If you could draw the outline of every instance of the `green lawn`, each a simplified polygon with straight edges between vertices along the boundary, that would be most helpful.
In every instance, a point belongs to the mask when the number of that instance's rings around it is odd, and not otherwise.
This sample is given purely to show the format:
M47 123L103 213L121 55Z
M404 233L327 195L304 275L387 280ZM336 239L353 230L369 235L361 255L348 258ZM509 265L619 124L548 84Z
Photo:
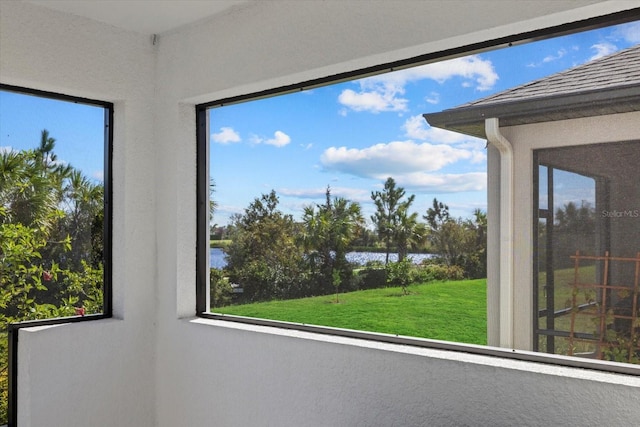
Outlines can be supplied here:
M233 241L229 240L210 240L210 248L223 248L223 249L230 245L230 243Z
M239 305L213 309L215 313L230 314L267 319L385 333L485 345L486 341L486 279L460 281L440 282L409 286L410 295L403 295L400 288L389 288L359 291L339 295L339 303L336 303L336 295L331 295L299 299Z

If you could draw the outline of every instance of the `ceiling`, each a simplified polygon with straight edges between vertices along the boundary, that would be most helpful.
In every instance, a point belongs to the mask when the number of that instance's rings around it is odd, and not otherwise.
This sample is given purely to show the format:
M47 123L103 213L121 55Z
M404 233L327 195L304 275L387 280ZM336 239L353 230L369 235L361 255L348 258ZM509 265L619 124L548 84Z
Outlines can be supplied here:
M118 0L21 0L26 2L99 21L124 29L150 35L162 33L223 12L239 4L247 3L254 0L132 0L125 1Z

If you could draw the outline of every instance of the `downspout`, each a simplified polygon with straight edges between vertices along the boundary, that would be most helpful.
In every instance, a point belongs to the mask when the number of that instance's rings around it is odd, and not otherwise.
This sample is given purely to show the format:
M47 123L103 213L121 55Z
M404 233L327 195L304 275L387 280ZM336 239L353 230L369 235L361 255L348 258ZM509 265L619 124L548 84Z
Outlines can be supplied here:
M500 246L499 299L500 331L499 336L500 346L504 348L513 348L514 342L513 328L514 318L514 306L513 295L514 283L513 272L514 258L513 254L514 222L513 215L514 187L513 164L513 151L511 143L500 133L498 118L487 118L485 122L485 132L488 142L498 149L500 153L500 223L499 238Z

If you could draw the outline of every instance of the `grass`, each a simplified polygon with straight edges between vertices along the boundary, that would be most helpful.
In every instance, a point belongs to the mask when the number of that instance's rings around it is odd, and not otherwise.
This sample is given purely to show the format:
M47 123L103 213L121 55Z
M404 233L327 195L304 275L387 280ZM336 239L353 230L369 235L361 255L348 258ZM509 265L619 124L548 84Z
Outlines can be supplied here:
M358 291L339 295L338 304L334 295L239 305L213 309L216 313L229 314L259 318L366 331L484 345L486 344L486 278L476 280L437 282L409 286L410 295L403 295L401 288L388 288Z
M575 279L575 272L574 268L566 268L554 270L555 293L554 298L554 311L572 307L572 300L573 286ZM588 333L593 333L596 329L596 324L592 319L597 313L595 309L582 311L576 317L576 322L574 326L574 331ZM579 268L579 275L582 283L595 283L597 282L595 265L587 265ZM570 322L571 316L569 312L566 315L555 318L555 329L566 331L570 331ZM578 304L588 303L589 299L585 296L591 295L591 298L595 298L595 292L588 292L583 289L579 289L576 302ZM546 298L544 290L542 288L539 293L538 299L540 307L546 307ZM540 277L540 283L546 283L546 274L541 272ZM541 327L545 327L546 319L541 319Z
M230 243L233 241L226 239L228 240L210 240L210 248L221 248L223 249L230 245Z
M575 272L574 268L555 269L554 274L555 292L554 309L557 310L570 306L575 276ZM595 283L599 281L596 277L596 269L595 265L587 265L579 268L579 272L580 278L583 283ZM546 306L544 291L539 291L539 302L541 307ZM546 283L546 272L540 272L540 283Z

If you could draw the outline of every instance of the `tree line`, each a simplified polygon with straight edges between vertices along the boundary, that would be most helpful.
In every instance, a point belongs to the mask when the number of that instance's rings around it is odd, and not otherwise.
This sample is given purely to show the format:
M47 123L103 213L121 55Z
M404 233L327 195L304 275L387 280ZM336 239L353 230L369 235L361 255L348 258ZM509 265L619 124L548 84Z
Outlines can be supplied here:
M227 265L223 271L211 270L212 306L230 303L231 283L241 284L243 292L236 300L246 302L303 297L387 285L398 285L405 288L416 274L436 274L456 278L475 278L486 277L486 214L479 210L475 211L472 219L455 218L450 215L448 206L435 199L420 221L419 214L411 209L416 195L407 195L405 189L397 185L393 177L388 177L382 190L370 193L377 211L370 218L375 229L368 229L359 203L340 197L333 197L329 186L326 191L324 202L305 207L300 222L278 209L279 198L274 190L253 200L243 213L233 215L226 233L231 242L225 249ZM384 265L358 270L346 260L346 254L365 239L369 245L378 245L386 253ZM420 272L416 272L407 257L410 252L427 249L434 254L434 259ZM397 253L397 262L389 262L389 253Z

